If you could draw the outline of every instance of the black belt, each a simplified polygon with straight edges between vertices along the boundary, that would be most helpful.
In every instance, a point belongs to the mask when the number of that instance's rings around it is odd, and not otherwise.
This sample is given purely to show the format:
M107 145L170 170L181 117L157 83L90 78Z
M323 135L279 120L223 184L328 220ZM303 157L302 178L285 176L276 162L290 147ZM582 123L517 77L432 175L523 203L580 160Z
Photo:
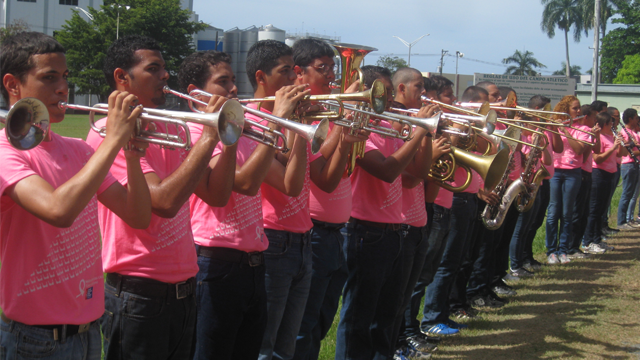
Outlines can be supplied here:
M86 332L90 329L90 326L96 321L88 323L77 325L64 324L64 325L24 325L47 330L52 330L54 339L56 341L78 334ZM3 312L0 316L1 320L8 324L10 324L13 320L9 319Z
M163 298L167 296L175 297L177 299L183 299L195 293L195 278L191 278L185 281L174 284L168 283L146 278L122 275L115 273L108 273L106 277L106 284L116 288L116 296L119 296L120 292L129 292L147 297Z
M219 247L215 247L197 246L197 255L223 261L239 263L248 265L252 267L259 266L264 264L264 254L261 252L252 252L248 253L243 251L229 248Z
M345 223L331 223L317 220L311 219L314 226L315 228L315 226L332 231L334 231L342 229L345 225Z
M381 229L397 231L401 229L402 225L403 224L384 223L369 221L358 219L351 217L349 221L351 223L355 225L362 225L372 227L381 228Z

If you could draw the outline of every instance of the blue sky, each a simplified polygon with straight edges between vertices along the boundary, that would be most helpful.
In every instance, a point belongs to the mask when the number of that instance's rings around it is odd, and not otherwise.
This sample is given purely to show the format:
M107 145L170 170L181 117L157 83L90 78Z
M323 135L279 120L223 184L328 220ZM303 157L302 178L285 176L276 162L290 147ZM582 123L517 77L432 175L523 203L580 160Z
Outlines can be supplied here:
M371 46L380 50L366 56L365 64L374 64L380 55L393 54L406 59L409 49L392 35L397 35L410 43L425 33L431 34L412 47L411 65L422 71L437 71L441 50L448 50L451 55L460 50L465 56L458 62L458 72L462 74L485 73L504 73L506 67L480 63L473 59L500 65L502 59L511 55L516 49L532 51L538 60L548 67L541 73L545 76L558 69L565 57L564 33L558 29L554 38L550 39L541 31L540 24L543 8L539 0L496 0L474 1L465 0L433 1L402 0L392 1L371 0L367 1L333 0L315 1L269 0L248 0L221 2L212 2L208 0L194 0L193 10L199 14L201 20L213 26L227 30L235 27L242 28L271 24L288 32L304 31L340 36L342 42ZM569 46L571 65L581 65L583 74L593 66L593 31L576 43L569 33ZM455 73L455 56L446 56L443 72Z

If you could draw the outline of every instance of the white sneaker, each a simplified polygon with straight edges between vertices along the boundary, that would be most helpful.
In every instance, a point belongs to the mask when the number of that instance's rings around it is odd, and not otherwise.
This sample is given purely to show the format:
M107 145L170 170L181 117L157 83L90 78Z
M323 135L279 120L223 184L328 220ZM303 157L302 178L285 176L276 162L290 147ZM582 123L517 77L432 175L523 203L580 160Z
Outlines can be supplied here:
M598 244L594 243L590 243L585 249L584 248L585 252L592 254L602 254L606 252L606 249Z

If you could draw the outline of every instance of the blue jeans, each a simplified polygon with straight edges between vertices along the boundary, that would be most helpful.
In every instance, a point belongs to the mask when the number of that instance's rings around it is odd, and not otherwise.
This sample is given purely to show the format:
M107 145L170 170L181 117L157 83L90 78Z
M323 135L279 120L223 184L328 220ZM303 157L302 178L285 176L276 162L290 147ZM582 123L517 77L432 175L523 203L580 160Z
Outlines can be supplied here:
M534 200L534 204L529 211L523 213L519 213L515 229L511 238L509 253L510 262L511 262L510 266L513 271L522 267L525 259L525 249L530 228L539 210L541 197L540 191L538 191Z
M574 205L573 223L571 244L569 250L570 254L578 252L584 235L587 223L587 219L589 215L589 204L591 196L592 182L592 173L582 170L582 180L579 192Z
M610 184L615 176L615 173L610 173L600 169L593 169L591 197L589 204L589 212L586 229L583 242L583 246L588 246L591 242L597 243L601 243L602 225L602 221L601 220L603 212L606 212L606 202L608 199L611 192Z
M602 217L603 227L609 227L609 219L611 208L611 204L612 198L620 179L621 171L621 167L619 163L617 166L617 170L614 174L612 180L609 197L606 203L607 208Z
M540 196L539 206L530 226L529 230L526 235L525 245L523 249L524 257L525 260L534 260L532 247L537 231L545 222L546 213L550 199L550 189L549 180L545 179L537 192Z
M198 256L199 271L196 277L196 293L197 311L195 355L194 359L257 359L267 322L267 312L265 282L265 265L251 266L246 263L228 261L202 256Z
M266 269L265 283L267 294L267 325L261 347L259 359L291 359L294 355L296 340L302 320L310 288L312 272L312 253L310 237L309 233L300 234L270 229L265 229L265 234L269 241L269 247L264 253Z
M348 234L345 249L347 263L349 274L343 291L343 302L337 334L335 359L390 359L395 349L395 339L391 339L394 321L402 298L402 288L400 282L402 268L399 260L402 249L402 235L400 230L386 229L350 223L346 226Z
M404 318L405 310L409 304L413 291L424 266L426 256L429 246L428 240L427 227L418 227L407 225L403 225L403 241L402 258L405 265L405 286L403 292L403 297L401 305L398 309L393 336L400 343L405 340L404 333Z
M469 193L455 193L453 199L451 214L450 229L441 262L434 276L433 280L426 290L424 316L421 325L422 329L426 330L432 325L445 322L449 317L449 295L467 248L467 244L471 234L469 230L474 219L477 209L477 195Z
M435 204L431 204L433 211L431 216L429 209L429 204L427 204L430 231L428 237L428 247L423 266L415 286L408 305L405 310L404 317L404 338L412 337L420 334L420 324L417 318L420 305L425 294L425 290L432 281L435 274L440 264L445 247L445 241L449 232L450 218L451 210Z
M184 359L193 357L192 353L196 319L196 302L193 294L181 299L177 299L176 294L168 292L165 296L152 297L121 290L120 285L112 286L105 282L105 312L101 319L101 324L104 340L105 360L126 358L145 359ZM169 286L170 284L148 279L143 279L154 283L158 286Z
M314 226L311 231L311 238L313 257L311 286L298 336L297 337L294 359L318 359L321 342L331 328L338 306L343 287L348 275L343 248L344 244L344 236L342 231L344 224L332 224L314 221Z
M629 212L630 207L633 214L634 207L631 201L636 188L638 184L638 174L639 176L638 166L633 163L621 164L621 175L623 183L623 187L618 208L618 226L622 225L628 222L627 216Z
M555 173L550 182L550 202L547 210L546 233L546 238L547 256L553 253L559 255L564 254L568 254L571 239L574 205L581 182L581 168L574 169L555 169ZM558 231L560 229L560 233L558 238ZM560 228L558 225L560 221Z
M472 298L477 295L486 295L488 287L491 282L491 273L493 272L495 260L495 244L499 240L503 230L503 225L495 230L490 230L485 227L480 217L485 208L487 203L483 201L478 201L478 214L475 218L475 225L473 229L476 239L474 245L469 251L468 259L464 261L461 270L456 279L450 298L451 305L449 309L454 310L466 306L466 300Z
M640 192L640 182L636 182L636 187L635 189L628 208L626 216L627 222L631 222L634 218L635 205L636 205ZM640 178L640 170L639 172L639 180Z
M9 324L0 320L0 359L4 360L25 359L62 360L72 359L76 360L101 360L102 344L99 324L96 320L86 332L70 336L64 339L54 340L53 330L43 329L13 321Z

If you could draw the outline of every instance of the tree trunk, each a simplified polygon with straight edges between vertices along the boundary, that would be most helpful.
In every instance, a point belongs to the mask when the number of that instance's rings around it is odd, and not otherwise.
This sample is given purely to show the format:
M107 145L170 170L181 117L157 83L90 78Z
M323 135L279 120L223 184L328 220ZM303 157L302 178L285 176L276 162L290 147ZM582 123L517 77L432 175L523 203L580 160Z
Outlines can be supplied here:
M568 40L568 29L565 29L564 31L565 37L566 57L566 77L569 78L570 76L570 63L569 59Z

